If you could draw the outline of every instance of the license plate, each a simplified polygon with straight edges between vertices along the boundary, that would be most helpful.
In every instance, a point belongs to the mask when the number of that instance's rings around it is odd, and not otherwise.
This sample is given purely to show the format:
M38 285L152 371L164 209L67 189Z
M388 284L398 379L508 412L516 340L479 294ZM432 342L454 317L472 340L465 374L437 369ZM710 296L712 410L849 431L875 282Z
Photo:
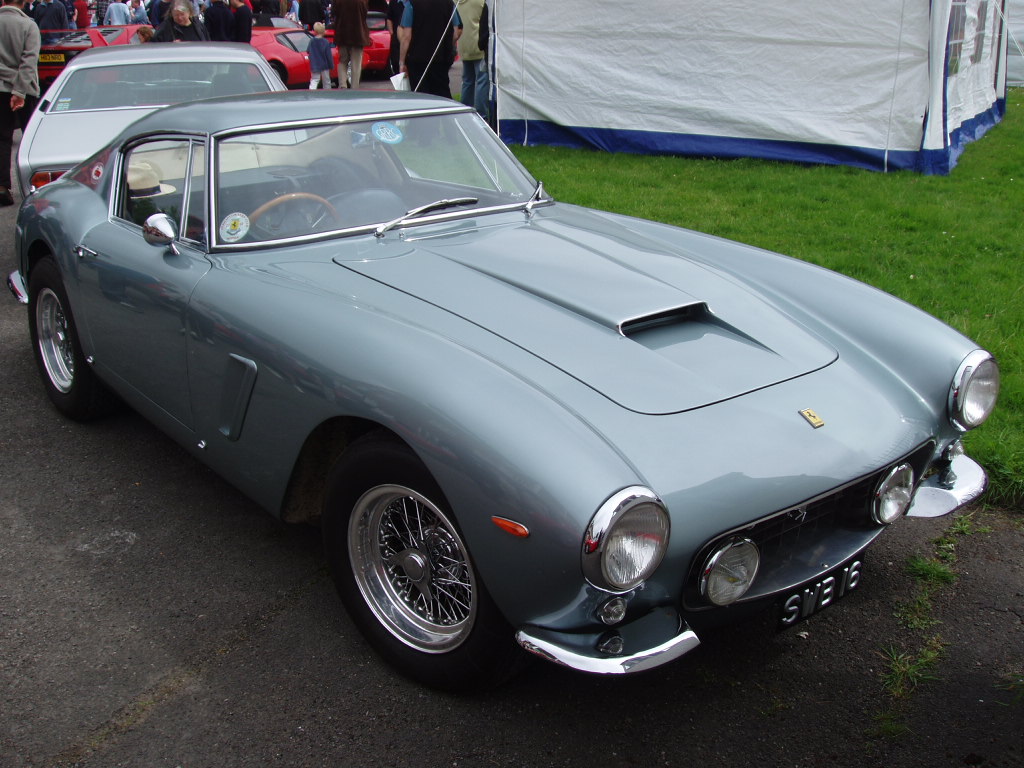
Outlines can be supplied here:
M58 53L41 53L39 56L39 63L64 63L64 54Z
M779 621L781 627L788 627L828 607L857 587L861 581L862 563L858 557L851 561L828 572L825 576L797 587L781 601L781 615Z

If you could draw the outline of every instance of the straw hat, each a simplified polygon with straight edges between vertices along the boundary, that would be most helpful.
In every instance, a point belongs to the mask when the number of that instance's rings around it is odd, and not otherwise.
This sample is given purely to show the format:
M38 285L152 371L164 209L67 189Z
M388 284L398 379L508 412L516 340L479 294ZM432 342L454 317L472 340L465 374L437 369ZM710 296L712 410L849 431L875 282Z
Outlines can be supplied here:
M174 186L161 182L155 170L149 164L140 164L138 165L130 165L127 172L127 182L131 197L136 198L147 197L172 193L177 190Z

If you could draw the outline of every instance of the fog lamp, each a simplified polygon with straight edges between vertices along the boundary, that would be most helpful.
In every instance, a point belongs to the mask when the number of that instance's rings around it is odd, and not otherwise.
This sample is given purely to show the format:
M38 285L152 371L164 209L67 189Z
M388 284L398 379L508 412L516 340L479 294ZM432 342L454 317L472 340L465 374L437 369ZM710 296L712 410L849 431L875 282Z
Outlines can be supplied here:
M713 604L721 606L729 605L743 596L751 586L758 571L760 557L756 545L747 538L731 540L714 551L708 558L702 571L700 587L702 595Z
M914 473L909 464L904 463L893 468L882 481L876 491L872 507L872 518L879 524L888 525L903 516L909 507L912 499L914 487Z

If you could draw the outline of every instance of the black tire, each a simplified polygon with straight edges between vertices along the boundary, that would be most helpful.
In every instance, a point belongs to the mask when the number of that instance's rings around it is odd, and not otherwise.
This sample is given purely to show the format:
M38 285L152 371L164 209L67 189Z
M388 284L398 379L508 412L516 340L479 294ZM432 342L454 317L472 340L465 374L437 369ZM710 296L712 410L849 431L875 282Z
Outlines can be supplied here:
M78 333L58 267L51 257L47 257L38 262L31 271L29 281L29 327L35 359L48 396L59 411L72 419L83 421L95 419L108 411L112 400L110 393L96 377L86 361L79 340Z
M354 442L339 459L329 474L323 521L325 551L338 592L351 617L376 651L403 674L431 687L452 691L479 690L494 686L513 674L526 656L514 641L514 631L498 610L474 568L464 541L442 492L422 462L407 446L384 432L374 432ZM416 518L418 525L398 530L402 519Z
M285 84L286 88L293 88L292 84L288 82L288 74L287 70L283 64L277 61L271 61L270 64L281 80Z

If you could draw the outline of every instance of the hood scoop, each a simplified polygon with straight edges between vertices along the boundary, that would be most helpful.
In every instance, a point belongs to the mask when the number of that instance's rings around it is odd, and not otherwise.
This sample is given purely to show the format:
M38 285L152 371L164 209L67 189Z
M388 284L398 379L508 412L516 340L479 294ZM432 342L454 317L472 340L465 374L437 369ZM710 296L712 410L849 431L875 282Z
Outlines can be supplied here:
M548 362L625 408L644 414L665 414L689 410L736 397L823 368L838 357L835 350L744 285L680 254L616 228L614 234L595 231L593 218L580 229L563 220L465 231L385 248L378 258L337 263L449 311Z

